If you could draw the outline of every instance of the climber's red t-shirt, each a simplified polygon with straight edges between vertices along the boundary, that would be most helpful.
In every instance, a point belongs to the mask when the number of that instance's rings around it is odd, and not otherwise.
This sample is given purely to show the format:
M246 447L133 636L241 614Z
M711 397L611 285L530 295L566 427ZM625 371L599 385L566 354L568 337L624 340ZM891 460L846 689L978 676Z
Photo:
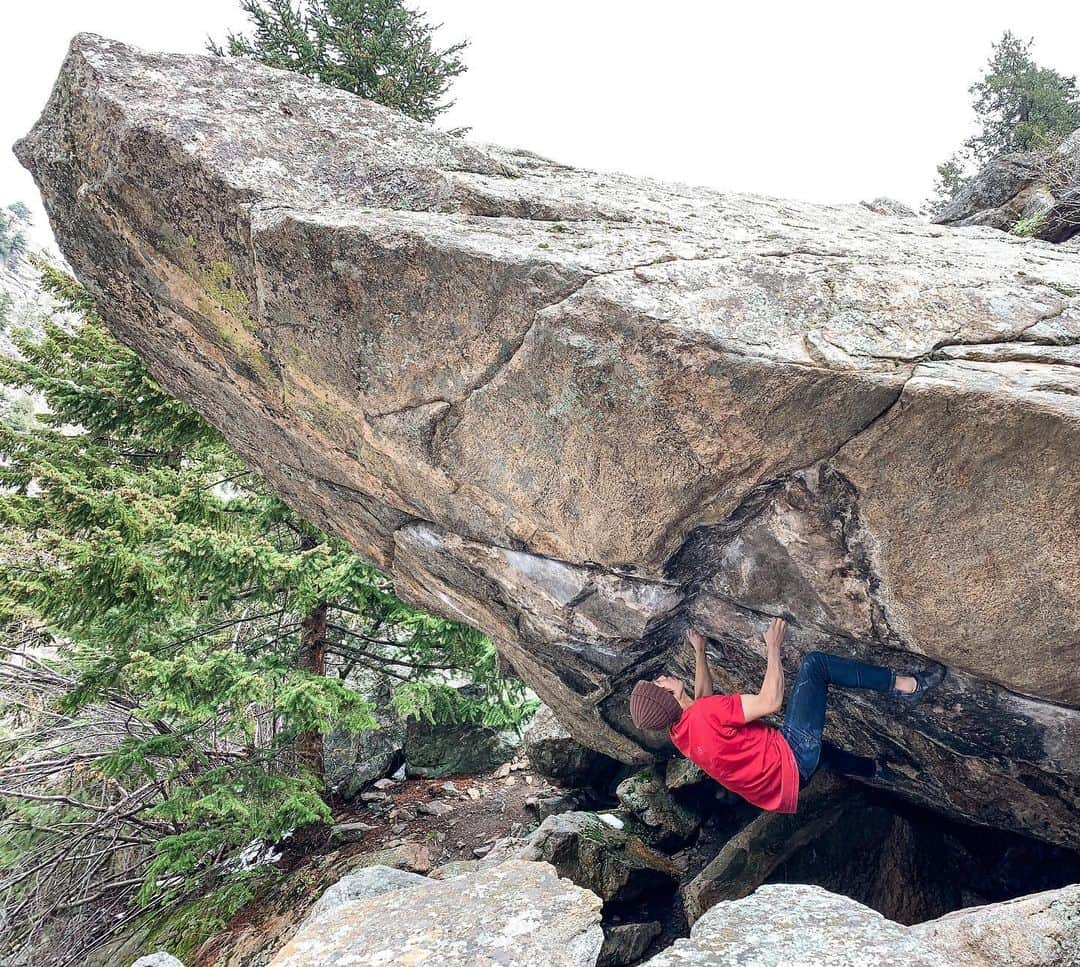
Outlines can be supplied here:
M670 730L671 740L682 753L722 785L762 809L784 813L794 813L797 809L799 778L794 756L787 742L778 730L758 721L745 722L740 694L706 696L696 700L684 710L679 720Z

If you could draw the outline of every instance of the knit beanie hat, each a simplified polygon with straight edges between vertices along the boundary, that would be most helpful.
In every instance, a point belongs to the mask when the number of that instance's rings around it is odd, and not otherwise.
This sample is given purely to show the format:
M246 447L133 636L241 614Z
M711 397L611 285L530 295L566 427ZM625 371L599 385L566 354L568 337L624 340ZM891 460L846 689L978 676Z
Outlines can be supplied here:
M638 729L649 730L667 729L678 721L682 714L682 707L673 694L650 681L640 680L633 688L630 700L630 713L634 724Z

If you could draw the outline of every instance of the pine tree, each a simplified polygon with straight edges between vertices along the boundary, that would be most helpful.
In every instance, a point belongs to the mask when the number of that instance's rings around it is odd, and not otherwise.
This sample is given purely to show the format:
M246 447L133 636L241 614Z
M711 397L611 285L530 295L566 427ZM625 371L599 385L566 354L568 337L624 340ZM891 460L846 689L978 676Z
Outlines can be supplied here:
M950 159L938 166L938 177L932 198L927 203L928 212L935 214L942 210L964 185L972 169L1004 154L1052 148L1080 126L1080 94L1075 76L1064 75L1053 69L1039 66L1031 54L1033 39L1025 41L1007 31L992 49L992 55L981 78L968 89L979 128Z
M139 360L105 331L86 292L64 274L46 266L42 283L76 325L50 320L40 338L20 337L18 359L0 360L0 385L41 395L47 414L0 425L0 618L11 640L28 637L34 645L0 665L0 718L15 723L13 736L0 747L0 875L12 944L29 943L36 930L69 933L77 951L138 915L141 903L158 912L212 886L240 902L232 860L254 841L274 842L292 828L329 820L322 779L322 735L330 728L355 732L375 725L369 706L345 681L351 668L370 668L397 682L396 704L404 713L512 725L526 712L520 684L500 680L493 646L478 631L415 610L395 597L389 579L359 559L350 547L306 524L274 496L257 472L245 466L209 423L158 387ZM477 682L484 697L463 700L449 679Z
M27 239L24 229L30 222L31 213L25 205L18 201L8 206L6 210L0 210L0 262L9 262L22 255L27 251L28 245Z
M1007 31L997 44L982 78L969 89L980 130L964 144L977 163L983 163L1003 154L1044 149L1054 146L1080 126L1080 93L1075 76L1066 76L1051 68L1040 67L1031 56L1032 40L1023 41Z
M251 19L254 30L253 37L229 33L224 46L209 41L208 50L218 56L228 55L256 60L268 66L294 71L400 111L420 121L430 122L452 105L444 98L453 79L467 69L459 56L467 44L462 42L437 50L432 37L437 28L427 23L421 14L410 9L400 0L308 0L305 8L294 6L293 0L242 0L241 6Z

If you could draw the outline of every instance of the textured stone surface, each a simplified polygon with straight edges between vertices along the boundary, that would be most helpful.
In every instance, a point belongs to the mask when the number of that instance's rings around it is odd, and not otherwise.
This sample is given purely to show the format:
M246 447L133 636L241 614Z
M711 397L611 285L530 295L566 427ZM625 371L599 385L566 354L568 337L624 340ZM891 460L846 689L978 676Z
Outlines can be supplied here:
M661 836L663 842L686 840L696 832L700 825L700 817L680 804L669 791L662 778L651 770L641 770L622 781L616 788L616 795L624 808Z
M373 865L349 874L328 888L310 909L299 929L314 928L318 924L327 925L339 917L341 908L353 902L377 896L396 890L423 885L430 882L426 877L415 873L387 866Z
M184 967L182 962L168 953L159 951L139 958L132 964L132 967Z
M812 886L792 885L768 885L744 899L718 904L693 925L689 939L678 940L673 946L645 962L648 967L679 967L683 965L708 965L712 967L787 967L797 964L818 967L956 967L955 963L934 950L922 950L906 936L906 929L857 902Z
M628 903L646 894L656 896L673 891L679 872L667 857L650 848L637 836L624 829L615 829L598 818L597 814L585 812L568 812L548 817L513 854L524 860L542 860L552 864L560 874L594 893L606 902Z
M519 743L519 737L513 731L468 724L462 725L433 725L423 720L410 719L407 724L404 748L406 774L431 779L455 774L488 772L513 758Z
M597 962L597 967L616 967L637 962L661 931L661 924L657 921L615 924L606 928L604 943Z
M396 964L478 967L497 964L503 967L532 967L540 962L555 967L593 967L603 942L600 920L600 901L593 894L559 878L548 864L512 861L484 871L348 901L334 908L325 918L309 920L271 962L272 967L325 967L334 963L361 967Z
M800 793L799 810L794 814L762 812L741 830L725 842L719 853L688 883L681 887L687 919L692 924L718 902L739 899L752 893L768 879L776 868L801 848L816 839L843 818L846 809L862 804L849 784L825 773L819 773Z
M700 783L709 781L709 777L699 766L687 759L680 756L668 760L665 769L665 784L671 790L686 788Z
M1004 902L957 911L944 917L909 928L909 935L951 956L956 967L1077 967L1080 963L1080 884Z
M333 731L326 735L324 754L327 783L335 794L345 800L353 799L369 784L394 771L403 762L406 724L390 703L395 681L385 676L372 673L366 669L354 670L346 678L349 687L359 691L372 706L378 724L378 728L357 733Z
M838 697L829 734L855 751L888 753L890 789L953 815L1072 843L1080 830L1080 468L1080 370L1067 350L1080 343L1080 252L976 228L954 230L875 213L861 205L826 207L572 170L525 153L473 146L338 91L248 64L149 53L87 35L77 37L42 119L16 152L35 175L65 256L100 302L105 319L172 391L195 404L295 507L390 572L402 596L482 628L577 740L629 763L658 752L628 722L625 697L637 676L688 671L683 631L690 618L707 631L723 688L754 689L764 668L758 637L771 614L791 616L789 674L804 651L818 648L908 667L927 655L951 667L935 699L914 711L880 695Z
M698 964L713 967L787 967L794 964L834 967L1075 967L1080 961L1080 885L960 912L907 928L854 901L813 886L769 884L745 899L717 904L693 926L690 936L645 962L648 967L673 967Z
M572 787L602 787L615 777L622 764L575 741L548 706L540 706L523 731L523 747L533 769L540 774Z

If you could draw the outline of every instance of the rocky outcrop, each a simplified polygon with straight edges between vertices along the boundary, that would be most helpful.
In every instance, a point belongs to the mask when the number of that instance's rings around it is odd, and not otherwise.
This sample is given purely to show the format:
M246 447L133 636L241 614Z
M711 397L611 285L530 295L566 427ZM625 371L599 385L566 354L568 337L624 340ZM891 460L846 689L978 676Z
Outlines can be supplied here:
M1058 243L1065 242L1080 233L1080 128L1055 149L1004 155L989 162L966 183L935 219L936 223L959 226L982 225Z
M600 902L594 895L558 878L548 864L512 861L490 869L444 881L428 880L420 884L383 880L372 889L315 909L292 939L271 962L271 967L321 967L346 963L360 967L393 964L438 964L450 967L483 964L529 967L541 962L556 967L593 967L604 939L600 924Z
M558 878L548 864L512 860L442 882L375 866L350 875L319 898L291 941L270 962L273 967L323 967L338 963L365 965L408 963L533 965L540 963L577 967L631 962L641 955L660 930L656 922L609 924L606 944L600 926L600 903L594 895ZM648 967L683 965L753 965L826 964L841 967L1064 967L1080 963L1080 885L965 910L907 928L852 900L813 886L778 884L761 887L747 898L717 904L694 924L690 934L645 962Z
M667 857L649 847L617 818L615 827L596 814L585 812L568 812L549 817L511 854L525 860L540 860L552 864L560 875L591 891L607 903L626 905L645 895L656 901L659 897L673 893L678 871Z
M759 636L770 615L789 615L788 671L815 647L906 667L934 658L950 666L945 685L917 710L879 695L839 695L829 729L838 745L888 755L890 789L951 815L1069 844L1080 830L1080 498L1080 359L1080 259L1076 251L977 229L955 231L869 211L739 196L565 168L527 153L477 147L336 90L241 62L151 54L85 34L75 40L43 117L16 152L36 178L66 257L99 301L107 324L146 360L158 379L209 417L292 505L391 573L402 596L483 629L577 740L625 762L642 762L665 746L632 730L625 699L637 676L689 671L683 631L692 620L708 634L721 688L755 688L764 666Z
M678 844L690 838L698 829L701 823L700 817L677 801L668 789L663 779L651 770L641 770L622 781L616 788L616 794L623 808L647 827L660 845Z
M960 910L938 919L908 928L908 936L948 955L953 967L1065 967L1080 964L1080 884L1000 903Z
M349 874L329 887L312 906L298 930L324 928L339 917L341 909L354 902L363 900L397 890L421 886L431 882L427 878L416 873L387 866L375 864Z
M813 886L772 885L761 888L745 899L718 904L693 925L691 936L645 962L648 967L672 967L697 964L722 967L752 963L757 967L784 967L791 964L827 964L831 967L1017 967L1059 967L1080 962L1080 931L1075 930L1080 913L1080 887L1072 887L985 907L965 910L928 923L905 928L854 901Z

